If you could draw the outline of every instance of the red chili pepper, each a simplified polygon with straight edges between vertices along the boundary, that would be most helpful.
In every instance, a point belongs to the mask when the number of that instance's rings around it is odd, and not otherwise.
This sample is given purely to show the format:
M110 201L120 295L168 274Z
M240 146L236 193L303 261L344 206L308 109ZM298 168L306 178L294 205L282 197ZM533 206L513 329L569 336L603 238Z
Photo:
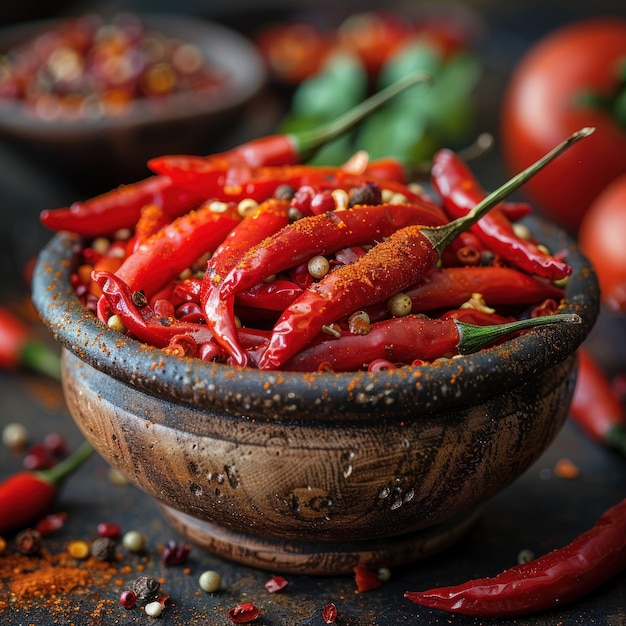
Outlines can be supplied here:
M50 377L56 380L60 379L60 356L39 339L34 330L9 310L0 306L0 367L11 372L23 367Z
M235 301L239 305L257 310L274 311L282 311L292 303L302 292L302 288L292 281L280 279L270 282L261 282L244 291L237 293Z
M387 239L376 245L366 254L353 264L336 269L304 292L281 316L274 326L268 347L257 362L260 369L277 369L298 352L326 326L363 307L386 299L416 282L436 265L442 252L459 234L473 225L510 193L518 188L565 150L578 141L592 133L594 129L586 128L575 133L534 164L513 178L481 201L466 215L440 227L407 226L396 231Z
M471 227L473 232L494 252L515 266L526 271L554 280L563 278L571 273L571 268L564 262L544 252L531 241L524 240L516 235L511 223L502 210L496 206L489 213ZM486 195L479 185L469 168L454 152L445 149L437 152L434 158L432 170L432 181L436 191L440 194L445 208L453 218L458 218L469 213Z
M353 568L356 584L358 592L365 592L382 586L382 581L376 572L372 571L365 564L359 564Z
M74 453L50 469L35 472L31 471L23 471L14 474L0 483L0 534L11 532L35 523L45 516L56 500L60 484L72 472L85 460L90 456L94 449L85 441Z
M493 577L471 580L456 586L437 588L421 592L405 592L404 597L421 605L450 612L485 617L509 617L540 612L578 600L612 578L626 568L626 499L604 513L591 528L566 545L534 560L508 569Z
M490 307L504 306L519 306L532 305L545 299L550 298L561 300L565 294L563 289L543 279L531 276L514 268L504 267L469 267L436 268L430 271L415 284L402 291L412 299L412 312L423 312L438 309L458 307L468 300L474 293L480 293ZM366 309L372 320L377 320L387 316L388 312L386 302Z
M586 348L580 347L577 352L578 360L578 373L573 397L570 406L570 415L574 421L590 438L626 455L626 412L623 406L614 393L611 384L600 366Z
M389 235L406 224L441 224L443 216L431 210L430 205L382 204L357 206L351 209L333 211L307 217L292 223L248 250L238 263L217 283L213 280L204 303L205 316L217 339L239 365L247 364L247 357L236 342L233 310L235 294L239 291L247 290L268 276L298 264L317 254L327 254L348 246L358 246Z
M67 231L88 237L93 237L110 234L124 228L132 228L139 218L143 207L149 204L155 204L160 207L171 217L176 217L185 213L199 204L205 198L187 190L176 187L171 180L163 176L152 176L138 182L122 186L85 201L75 202L69 207L43 210L40 215L40 222L47 228L54 231Z
M286 363L286 369L297 371L316 371L322 368L337 371L353 371L366 368L371 361L383 359L396 363L409 364L417 360L429 362L439 358L472 353L522 330L545 324L557 324L580 323L580 316L567 314L559 314L549 316L485 325L466 322L451 316L439 319L430 319L423 316L411 315L385 320L372 324L367 334L344 333L337 339L322 334L309 346L303 349ZM478 320L479 315L473 312L474 321Z
M159 348L167 348L171 341L181 335L185 335L192 339L199 345L207 343L214 343L212 333L206 324L201 324L160 317L156 314L143 295L130 289L126 283L115 275L109 272L94 272L93 278L102 290L103 296L109 307L111 312L119 316L126 329L139 340ZM267 342L269 335L267 331L248 329L238 329L240 344L249 347L255 347ZM107 318L100 320L106 323Z
M260 615L259 609L251 602L239 604L228 610L227 615L230 620L235 623L247 623L255 620Z
M126 282L131 289L143 291L149 299L158 291L204 254L213 251L223 241L225 237L241 220L235 205L229 206L222 212L215 211L211 203L207 202L203 206L184 215L167 224L151 237L139 245L135 251L125 259L116 272L117 276Z

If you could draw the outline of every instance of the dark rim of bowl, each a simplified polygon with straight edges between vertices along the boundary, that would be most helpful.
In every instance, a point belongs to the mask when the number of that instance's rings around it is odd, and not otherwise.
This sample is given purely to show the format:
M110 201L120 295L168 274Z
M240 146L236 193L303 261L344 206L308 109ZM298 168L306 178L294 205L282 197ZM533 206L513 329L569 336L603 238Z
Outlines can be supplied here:
M77 261L76 252L81 242L79 238L65 233L56 234L40 253L33 277L33 303L47 327L63 347L96 369L129 385L174 402L248 418L308 420L313 419L378 419L383 415L398 415L402 411L415 413L453 408L472 401L476 402L520 385L567 359L588 335L598 314L599 292L594 272L571 238L555 226L534 217L525 222L552 251L565 251L573 272L566 289L567 304L564 310L581 315L582 324L552 325L532 329L495 347L452 359L443 359L432 364L372 373L304 373L235 368L227 365L165 355L161 350L122 336L102 323L81 304L69 280Z
M245 103L261 89L267 78L267 73L261 56L252 43L242 35L224 26L198 18L155 13L136 14L146 26L169 37L175 37L199 45L208 61L225 70L231 77L232 87L216 98L207 99L200 94L174 94L159 102L159 107L150 101L136 100L127 115L116 117L104 117L93 120L63 120L46 121L24 113L21 101L0 100L0 126L5 126L13 132L20 128L30 133L36 131L42 135L51 137L69 132L89 133L111 129L168 122L209 113L217 113ZM0 29L0 51L4 52L37 34L50 29L68 18L27 22L10 26Z

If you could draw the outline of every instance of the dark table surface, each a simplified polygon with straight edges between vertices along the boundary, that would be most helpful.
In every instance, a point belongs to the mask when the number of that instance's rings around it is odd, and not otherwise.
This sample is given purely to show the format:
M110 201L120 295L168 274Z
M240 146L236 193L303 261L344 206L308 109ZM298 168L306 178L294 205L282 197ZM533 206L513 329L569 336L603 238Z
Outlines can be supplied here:
M589 440L569 421L547 451L519 480L485 504L477 524L463 539L442 553L412 565L394 569L390 580L379 589L357 595L354 580L351 576L325 577L286 575L289 585L281 593L269 594L263 585L275 572L261 571L235 564L194 547L185 566L163 566L158 553L168 540L185 541L165 523L155 502L132 486L115 484L104 461L95 455L65 483L57 509L69 514L65 526L45 542L50 551L61 550L71 539L93 540L98 522L115 522L125 530L141 530L148 538L148 548L142 557L121 552L115 576L105 585L95 584L67 594L62 600L21 598L0 611L0 622L6 626L68 624L77 626L145 623L151 619L138 609L127 611L118 603L119 592L142 573L160 579L171 600L158 622L164 625L229 624L225 611L239 603L253 601L262 612L255 624L293 626L322 624L321 608L330 601L338 605L338 625L436 624L473 625L497 622L441 613L422 608L403 598L404 591L457 583L470 578L493 575L516 562L520 551L527 549L538 555L564 545L591 526L604 510L625 498L626 459ZM71 179L50 175L0 144L0 176L3 228L0 232L0 303L26 317L33 316L24 268L50 236L38 226L37 215L41 208L62 205L78 198ZM82 438L66 409L59 384L32 374L0 372L0 426L16 421L27 426L32 441L39 441L50 432L62 433L73 448ZM531 11L512 2L508 12L499 8L483 50L492 75L487 90L496 90L481 110L488 130L496 115L497 92L510 65L532 39L568 17L577 17L584 12L570 2L569 13L558 15L555 8L542 11L540 20L533 20ZM561 609L509 621L520 626L626 624L626 578L622 574L590 595ZM587 345L611 369L624 368L625 322L603 311ZM199 573L209 569L222 573L222 590L210 595L198 589ZM0 479L21 468L22 456L0 452ZM268 131L266 115L252 118L238 132L256 134ZM568 459L580 470L577 478L560 478L554 467L561 459ZM482 165L485 177L497 180L501 175L497 154ZM11 599L6 580L0 583L0 604Z

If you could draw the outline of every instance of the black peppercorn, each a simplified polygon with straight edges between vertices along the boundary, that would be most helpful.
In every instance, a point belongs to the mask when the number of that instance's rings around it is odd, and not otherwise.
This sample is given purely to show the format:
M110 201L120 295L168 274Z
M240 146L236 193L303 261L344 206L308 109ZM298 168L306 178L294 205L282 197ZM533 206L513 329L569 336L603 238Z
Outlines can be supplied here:
M91 549L91 554L96 558L102 561L109 561L113 559L117 543L115 540L109 537L99 537L92 542Z
M370 183L368 182L350 190L349 195L349 206L362 205L377 205L382 203L382 194L379 186L375 183Z
M16 536L16 545L19 552L24 555L34 555L40 552L42 544L42 536L37 530L31 529L25 529Z
M149 576L141 576L133 583L133 590L137 597L137 601L143 604L158 599L162 585L155 579Z

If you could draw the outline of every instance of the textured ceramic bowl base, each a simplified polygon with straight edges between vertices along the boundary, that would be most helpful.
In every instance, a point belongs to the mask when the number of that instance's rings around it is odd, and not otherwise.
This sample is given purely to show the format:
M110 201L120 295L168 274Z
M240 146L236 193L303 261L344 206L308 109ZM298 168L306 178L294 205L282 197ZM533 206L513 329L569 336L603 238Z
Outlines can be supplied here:
M462 514L455 519L428 529L405 535L368 541L349 541L335 542L284 540L277 538L262 537L231 530L190 516L165 505L160 506L166 520L179 532L195 544L217 555L245 565L277 572L313 575L330 575L351 574L356 563L364 563L373 568L400 566L429 557L449 547L469 532L480 517L480 509Z

